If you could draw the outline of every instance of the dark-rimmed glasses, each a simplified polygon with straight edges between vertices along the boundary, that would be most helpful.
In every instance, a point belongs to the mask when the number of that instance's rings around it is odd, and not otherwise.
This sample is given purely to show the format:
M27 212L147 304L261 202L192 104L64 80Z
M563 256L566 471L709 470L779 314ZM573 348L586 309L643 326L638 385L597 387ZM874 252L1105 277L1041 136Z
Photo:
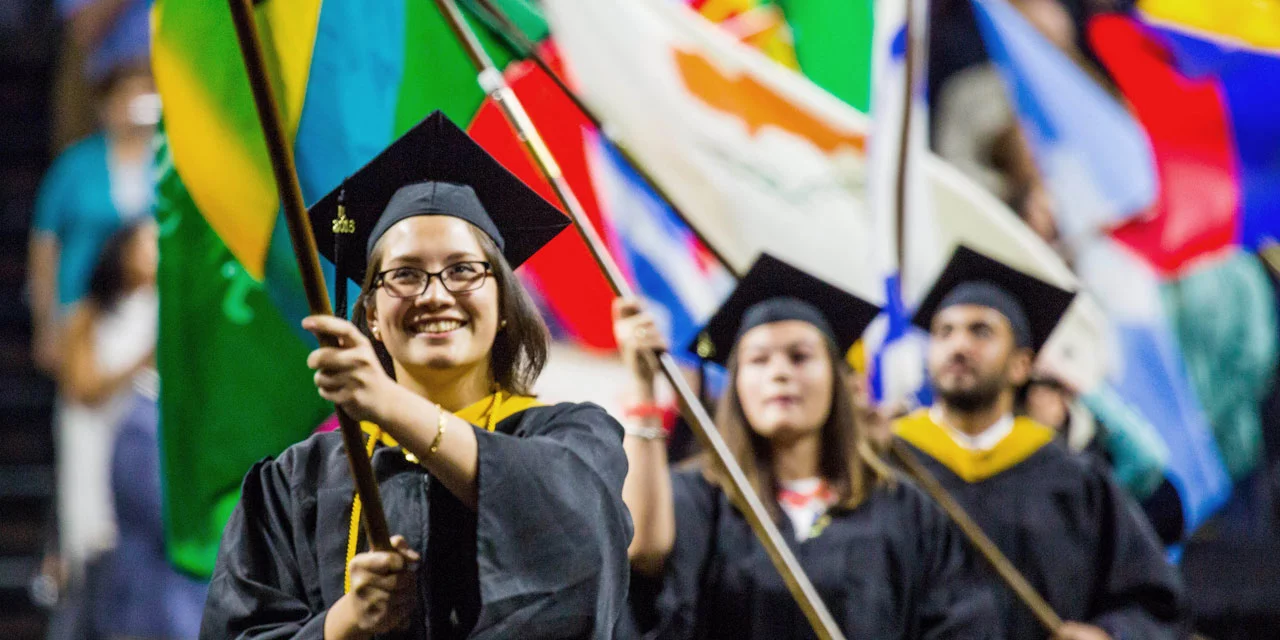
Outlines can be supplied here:
M432 279L438 277L444 288L453 295L478 290L483 284L486 277L492 273L490 263L485 261L464 261L449 265L439 272L429 272L412 266L402 266L379 272L375 280L376 286L381 286L389 295L399 298L415 298L424 294L429 287Z

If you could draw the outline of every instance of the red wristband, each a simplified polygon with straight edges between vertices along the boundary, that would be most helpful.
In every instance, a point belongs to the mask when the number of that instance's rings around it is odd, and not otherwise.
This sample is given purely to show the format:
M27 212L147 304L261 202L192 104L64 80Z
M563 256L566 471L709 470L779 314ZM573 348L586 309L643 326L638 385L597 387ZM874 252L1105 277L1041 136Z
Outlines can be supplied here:
M664 417L666 413L666 409L654 403L643 403L629 406L624 409L624 416L630 418L644 419L647 418L660 418Z

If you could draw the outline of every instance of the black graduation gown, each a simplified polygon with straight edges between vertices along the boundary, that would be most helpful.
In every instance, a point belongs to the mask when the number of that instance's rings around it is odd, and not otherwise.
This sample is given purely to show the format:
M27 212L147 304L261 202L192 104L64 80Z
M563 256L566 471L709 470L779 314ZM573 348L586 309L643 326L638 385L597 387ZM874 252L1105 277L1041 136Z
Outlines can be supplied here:
M1158 640L1182 637L1185 632L1183 592L1179 576L1167 559L1138 507L1100 465L1049 442L1018 463L990 477L971 483L907 440L912 451L1064 620L1083 622L1103 628L1116 640ZM970 556L993 586L1006 637L1031 640L1049 637L1046 630L978 554Z
M620 495L627 467L619 424L596 404L563 404L530 408L500 421L492 433L478 428L478 511L471 512L420 466L407 461L399 448L378 447L372 459L391 533L400 534L424 556L419 568L417 610L409 630L390 636L409 638L611 638L624 613L629 571L626 551L632 532L630 517ZM347 540L354 488L339 433L324 433L289 448L277 459L260 462L246 475L240 504L235 508L224 533L204 615L200 638L322 638L326 610L343 595Z
M851 639L881 640L908 639L989 639L998 637L992 596L965 571L965 554L958 533L938 508L909 481L900 478L893 485L875 489L868 499L853 510L831 510L829 521L817 536L798 543L789 522L779 529L844 634ZM721 490L706 481L699 470L673 472L676 525L675 543L660 577L633 576L632 607L645 637L666 639L705 638L786 640L815 637L808 623L745 519Z

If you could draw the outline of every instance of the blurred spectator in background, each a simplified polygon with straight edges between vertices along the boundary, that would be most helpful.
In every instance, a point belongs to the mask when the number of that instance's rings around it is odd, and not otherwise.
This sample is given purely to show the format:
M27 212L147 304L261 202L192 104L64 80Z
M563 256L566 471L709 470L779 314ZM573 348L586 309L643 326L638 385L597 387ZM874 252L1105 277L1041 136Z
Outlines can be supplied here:
M1017 183L1028 181L1034 170L1026 144L1021 144L1013 112L1005 96L1003 83L994 65L984 63L959 71L943 85L935 100L934 146L939 154L972 179L1008 203Z
M1171 452L1152 424L1107 386L1090 395L1082 395L1046 371L1038 370L1018 395L1018 412L1058 431L1060 442L1074 453L1090 457L1110 468L1113 476L1142 506L1149 520L1164 544L1174 544L1182 540L1184 525L1181 503L1174 488L1164 476Z
M148 218L142 218L117 231L107 242L92 273L85 297L72 308L59 339L66 347L58 380L61 397L56 418L57 498L59 545L65 596L51 626L51 638L92 638L94 616L105 582L100 561L117 545L117 528L111 493L110 462L118 426L131 406L135 381L148 380L155 387L154 359L158 310L155 284L158 247L156 225Z
M53 91L53 148L59 152L98 128L98 119L93 108L92 86L102 82L112 70L129 61L148 58L149 52L149 17L151 0L56 0L56 6L65 23L63 41L55 75Z
M146 62L131 62L113 69L99 85L99 110L103 130L67 149L47 172L37 198L30 243L28 272L33 328L33 356L38 367L49 374L58 370L60 325L66 310L84 295L95 260L107 239L124 223L149 213L153 195L151 139L158 116L158 101Z
M1039 235L1070 263L1069 257L1058 237L1051 194L1043 184L1030 147L1023 135L1007 97L1005 85L994 65L985 60L984 48L967 2L962 5L943 0L937 12L944 23L957 25L965 35L933 33L940 47L931 76L937 87L934 109L934 147L940 155L1005 202ZM1085 71L1102 87L1114 93L1114 84L1105 75L1084 46L1081 35L1086 12L1083 2L1064 0L1012 0L1011 4L1047 39Z
M1061 240L1057 227L1053 197L1048 188L1036 178L1018 183L1012 191L1009 202L1015 213L1069 265L1072 263L1068 249Z
M120 424L111 465L111 481L118 532L117 548L104 560L95 615L98 633L109 640L152 640L197 638L207 590L205 583L181 575L170 566L165 554L161 506L159 459L157 385L155 376L140 376L135 382L129 410Z

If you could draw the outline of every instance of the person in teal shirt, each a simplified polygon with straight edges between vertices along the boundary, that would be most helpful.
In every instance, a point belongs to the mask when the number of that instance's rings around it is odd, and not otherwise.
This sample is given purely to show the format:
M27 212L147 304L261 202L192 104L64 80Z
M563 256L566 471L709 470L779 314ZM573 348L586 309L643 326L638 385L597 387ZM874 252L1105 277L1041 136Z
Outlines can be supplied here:
M34 356L37 366L50 374L58 369L59 321L67 309L84 295L91 271L105 242L123 223L150 212L154 187L151 171L152 154L151 145L158 105L152 80L145 62L133 62L114 69L100 84L100 115L103 129L68 148L54 163L43 180L35 205L28 268Z

